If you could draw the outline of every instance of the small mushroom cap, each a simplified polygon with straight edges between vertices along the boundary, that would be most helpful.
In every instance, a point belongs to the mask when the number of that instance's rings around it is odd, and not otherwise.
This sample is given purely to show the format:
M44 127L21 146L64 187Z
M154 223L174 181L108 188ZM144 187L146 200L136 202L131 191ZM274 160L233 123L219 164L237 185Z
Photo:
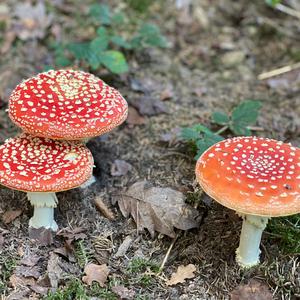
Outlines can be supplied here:
M196 177L201 186L206 193L224 206L241 213L268 217L277 216L283 216L300 213L300 149L282 142L265 138L253 137L237 137L219 142L208 149L199 159L196 165Z
M27 192L57 192L74 188L79 186L90 178L92 174L93 164L93 158L91 153L87 147L80 142L70 141L59 141L36 137L24 133L17 137L6 140L4 144L0 146L0 184L10 188Z
M80 71L68 70L51 70L28 79L17 86L10 97L9 102L9 115L13 122L26 132L36 136L46 137L56 139L61 139L76 140L101 135L111 130L122 123L127 118L128 106L126 101L117 90L109 86L98 78L91 74Z

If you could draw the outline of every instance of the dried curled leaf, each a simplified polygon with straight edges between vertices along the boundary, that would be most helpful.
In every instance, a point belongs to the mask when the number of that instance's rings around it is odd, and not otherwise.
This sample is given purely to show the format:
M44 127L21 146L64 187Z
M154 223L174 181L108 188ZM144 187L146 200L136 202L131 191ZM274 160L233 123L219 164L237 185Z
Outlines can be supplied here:
M153 237L155 231L159 232L171 237L175 237L174 227L182 230L186 230L197 227L200 223L196 220L199 216L198 211L185 203L185 196L180 192L170 188L153 187L146 181L139 181L128 188L127 192L120 195L115 196L114 201L118 202L121 211L124 217L129 217L131 214L137 225L138 229L146 228Z
M250 280L248 284L243 284L234 289L231 293L231 300L272 300L273 298L272 294L267 286L261 282L256 280Z
M109 270L106 264L99 265L91 263L91 264L86 265L84 271L86 274L86 276L83 276L82 281L87 284L90 285L91 285L93 281L94 281L98 282L101 287L104 287L109 273Z
M195 265L191 264L190 264L186 266L179 266L176 272L171 275L171 277L166 283L168 286L175 285L178 283L182 283L186 280L184 279L190 279L195 277L194 271L195 273L196 269Z

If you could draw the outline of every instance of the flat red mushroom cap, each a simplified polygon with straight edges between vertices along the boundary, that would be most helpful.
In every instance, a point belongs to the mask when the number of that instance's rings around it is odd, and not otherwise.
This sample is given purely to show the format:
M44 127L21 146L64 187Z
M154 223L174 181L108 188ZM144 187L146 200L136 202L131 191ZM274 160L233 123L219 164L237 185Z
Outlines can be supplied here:
M9 139L4 144L0 146L0 184L10 188L27 192L56 192L71 189L79 186L90 178L92 174L93 164L92 154L85 145L74 141L57 141L45 138L34 137L24 133L18 137Z
M300 213L300 149L293 147L289 144L265 138L253 137L237 137L219 142L208 149L199 159L196 166L196 173L197 179L205 192L221 204L238 212L248 214L263 216L282 216Z
M104 83L103 81L91 74L80 71L68 70L51 70L28 79L17 86L10 97L9 102L9 114L12 121L26 132L33 135L57 139L67 139L74 140L87 138L100 135L109 131L122 123L126 119L128 108L127 103L118 91Z

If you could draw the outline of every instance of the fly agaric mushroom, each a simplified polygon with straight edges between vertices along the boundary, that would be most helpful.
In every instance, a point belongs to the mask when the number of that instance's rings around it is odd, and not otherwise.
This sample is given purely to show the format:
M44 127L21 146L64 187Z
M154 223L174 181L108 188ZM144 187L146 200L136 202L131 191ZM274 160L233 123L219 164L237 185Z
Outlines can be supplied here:
M77 187L89 179L92 174L93 162L92 155L85 145L74 141L57 141L45 138L34 137L24 133L18 137L9 139L0 147L0 184L13 189L27 192L27 196L34 208L34 213L28 224L30 228L44 228L56 231L58 228L54 218L54 208L57 204L56 192L67 190Z
M199 159L196 166L196 174L198 182L206 193L224 206L234 210L243 217L243 223L239 247L236 252L236 259L240 266L247 268L259 264L259 248L262 232L266 226L269 218L295 214L300 212L300 149L279 141L265 138L253 137L237 137L219 142L208 149Z
M19 84L14 90L9 100L9 115L13 122L26 132L36 136L46 137L56 139L74 140L85 139L104 134L124 122L127 116L128 108L127 102L117 90L111 87L98 78L91 74L80 71L68 70L51 70L28 79Z

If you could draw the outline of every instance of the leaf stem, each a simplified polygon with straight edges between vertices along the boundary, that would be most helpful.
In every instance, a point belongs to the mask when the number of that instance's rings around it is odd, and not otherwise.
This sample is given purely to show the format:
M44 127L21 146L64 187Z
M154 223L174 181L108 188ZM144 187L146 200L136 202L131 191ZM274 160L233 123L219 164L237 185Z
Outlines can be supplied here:
M229 127L230 126L226 125L224 126L216 132L214 133L218 135L226 131Z

